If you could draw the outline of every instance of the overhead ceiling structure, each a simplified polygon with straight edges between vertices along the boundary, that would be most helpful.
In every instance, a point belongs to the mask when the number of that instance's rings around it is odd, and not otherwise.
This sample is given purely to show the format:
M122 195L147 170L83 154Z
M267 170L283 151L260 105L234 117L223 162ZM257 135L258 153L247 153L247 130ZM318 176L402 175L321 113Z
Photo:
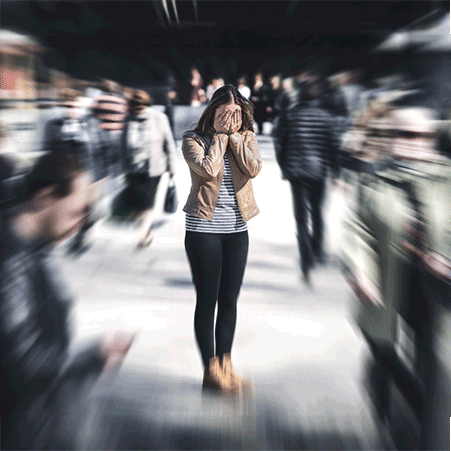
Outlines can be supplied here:
M412 30L405 26L391 35L387 39L382 42L375 48L375 52L401 51L410 48L417 52L440 51L451 51L451 37L450 14L448 13L433 23L421 29L416 29Z
M359 64L360 59L389 36L421 17L428 16L425 22L437 20L449 11L449 2L440 0L403 1L291 0L130 0L126 2L115 0L1 0L1 27L34 35L46 47L54 50L53 57L49 55L49 64L68 72L80 79L113 78L126 85L153 84L163 82L169 70L179 79L187 79L191 65L199 67L206 78L219 71L221 75L230 77L245 73L252 75L257 70L264 69L268 72L280 71L289 74L316 60L328 61L329 70Z

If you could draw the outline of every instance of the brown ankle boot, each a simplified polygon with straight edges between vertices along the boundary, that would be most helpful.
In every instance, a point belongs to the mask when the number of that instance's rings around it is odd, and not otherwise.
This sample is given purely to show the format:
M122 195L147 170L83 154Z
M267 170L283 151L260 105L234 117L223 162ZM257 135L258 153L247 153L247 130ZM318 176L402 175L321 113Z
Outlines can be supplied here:
M220 364L218 357L210 358L209 367L205 369L203 383L203 388L208 388L220 390L231 391L232 389L231 385L224 376L223 370Z
M242 391L244 383L242 379L235 374L231 360L230 353L222 355L222 369L224 374L224 378L234 391Z

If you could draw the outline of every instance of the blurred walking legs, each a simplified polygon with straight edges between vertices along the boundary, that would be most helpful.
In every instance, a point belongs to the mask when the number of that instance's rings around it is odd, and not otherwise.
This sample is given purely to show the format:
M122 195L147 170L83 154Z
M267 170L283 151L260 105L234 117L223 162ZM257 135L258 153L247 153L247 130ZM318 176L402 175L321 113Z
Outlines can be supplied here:
M152 240L153 240L154 234L152 230L152 224L155 216L154 209L152 208L141 213L138 219L140 225L139 230L139 234L138 247L145 247L151 244Z
M138 220L140 224L138 235L138 240L137 247L138 249L146 247L151 244L153 237L152 225L155 215L155 211L154 207L157 193L161 178L161 176L147 178L144 182L135 185L133 190L134 202L136 202L138 214Z
M301 268L304 279L308 284L310 282L309 273L316 260L320 261L324 261L323 248L323 234L324 226L322 214L322 207L325 191L325 182L321 180L316 181L300 181L291 183L294 211L297 228L297 236L301 262ZM310 233L309 226L309 214L310 214L312 226L312 233Z

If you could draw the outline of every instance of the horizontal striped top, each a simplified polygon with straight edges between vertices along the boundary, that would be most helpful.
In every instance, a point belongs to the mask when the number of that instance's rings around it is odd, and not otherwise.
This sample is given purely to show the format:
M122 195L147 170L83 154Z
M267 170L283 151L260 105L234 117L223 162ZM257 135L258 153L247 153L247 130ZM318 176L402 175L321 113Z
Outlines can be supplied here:
M224 157L224 173L222 182L215 211L211 221L188 214L186 214L185 227L187 231L195 232L214 233L235 233L247 230L247 225L243 220L237 202L235 191L233 185L232 177L229 160L226 151Z
M99 127L106 130L120 130L124 128L128 108L126 100L116 95L106 94L97 97L93 109L94 116L100 120Z

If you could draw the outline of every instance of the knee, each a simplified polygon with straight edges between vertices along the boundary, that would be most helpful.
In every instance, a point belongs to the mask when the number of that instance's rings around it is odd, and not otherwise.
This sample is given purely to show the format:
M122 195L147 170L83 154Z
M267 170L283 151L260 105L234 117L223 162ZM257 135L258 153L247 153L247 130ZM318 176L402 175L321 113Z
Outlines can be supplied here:
M222 299L222 300L218 302L218 317L225 318L231 318L236 317L237 311L237 299L238 298L235 297L227 299Z
M215 302L200 302L198 301L196 305L195 312L195 318L213 317L215 312Z

